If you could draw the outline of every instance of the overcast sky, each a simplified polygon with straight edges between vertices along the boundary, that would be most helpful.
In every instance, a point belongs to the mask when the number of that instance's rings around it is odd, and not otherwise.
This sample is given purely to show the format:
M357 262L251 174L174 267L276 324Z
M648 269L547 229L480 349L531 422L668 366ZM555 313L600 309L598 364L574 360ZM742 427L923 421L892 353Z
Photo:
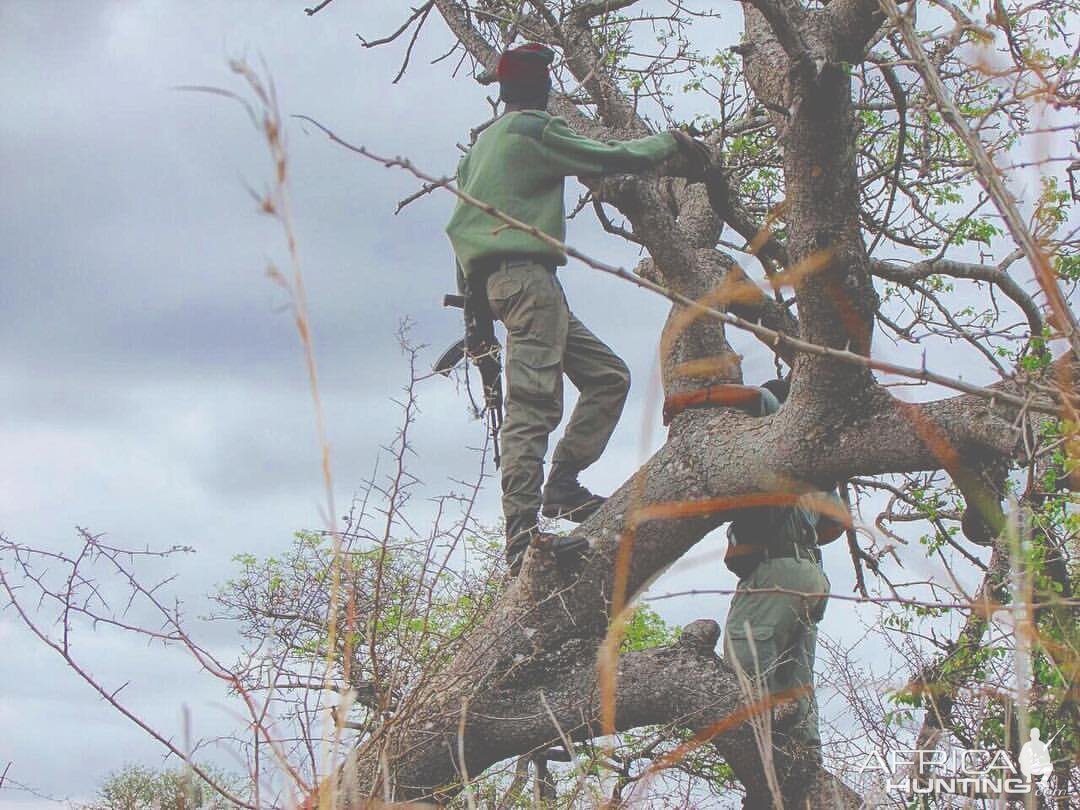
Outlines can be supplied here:
M435 14L405 79L391 86L403 48L363 50L354 34L386 34L401 22L388 3L338 1L312 19L303 15L304 0L264 2L13 2L0 3L0 411L0 532L13 541L54 548L74 548L76 524L130 546L192 545L198 553L175 566L193 617L205 611L198 598L229 575L233 553L281 551L296 529L322 527L319 458L303 357L283 292L265 277L266 263L288 261L277 224L258 214L245 186L262 188L271 175L265 146L237 105L219 97L175 91L176 85L212 85L245 91L226 66L229 59L264 60L275 80L284 114L304 113L378 152L407 155L432 173L452 173L469 128L489 116L486 91L463 77L451 79L449 63L427 67L450 41ZM287 129L296 231L303 260L339 509L359 488L397 426L397 397L409 374L395 337L401 319L410 318L426 364L459 335L459 315L438 305L453 283L449 247L442 230L454 201L446 194L428 196L394 216L395 203L416 189L416 181L349 154L293 120ZM103 775L127 762L159 763L160 748L102 702L6 612L0 613L0 766L12 762L8 779L55 797L88 798ZM632 399L609 451L585 479L598 492L619 485L663 438L655 406L655 342L666 311L663 301L573 265L561 275L574 311L629 362L635 378ZM177 658L140 644L87 634L77 640L98 676L113 688L130 679L128 699L166 732L179 735L181 706L190 706L198 735L231 726L221 688ZM473 470L484 427L468 417L462 398L442 379L423 383L414 442L426 493L436 495ZM635 254L584 223L574 222L569 241L604 259L632 266ZM708 562L676 577L680 587L732 586L712 544L694 552ZM724 616L726 597L657 603L669 621ZM771 364L762 350L740 336L749 382L771 376ZM0 807L26 810L43 802L24 792L4 790ZM480 514L492 522L498 518L497 488L486 489ZM847 591L850 575L836 546L834 586ZM204 637L228 649L228 630L199 624ZM824 629L842 634L852 623L835 609Z

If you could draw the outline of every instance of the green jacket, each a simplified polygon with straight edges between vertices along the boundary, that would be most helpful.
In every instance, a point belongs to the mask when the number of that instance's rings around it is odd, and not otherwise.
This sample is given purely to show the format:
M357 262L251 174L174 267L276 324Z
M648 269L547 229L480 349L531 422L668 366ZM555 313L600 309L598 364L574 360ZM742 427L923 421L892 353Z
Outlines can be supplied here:
M676 141L669 132L623 142L599 142L575 134L563 119L536 109L506 113L489 126L458 165L458 188L472 196L564 243L565 239L564 177L641 171L671 156L676 150ZM512 229L475 207L460 200L446 229L458 261L467 276L475 271L478 261L499 256L521 256L561 265L566 263L565 253L522 231Z

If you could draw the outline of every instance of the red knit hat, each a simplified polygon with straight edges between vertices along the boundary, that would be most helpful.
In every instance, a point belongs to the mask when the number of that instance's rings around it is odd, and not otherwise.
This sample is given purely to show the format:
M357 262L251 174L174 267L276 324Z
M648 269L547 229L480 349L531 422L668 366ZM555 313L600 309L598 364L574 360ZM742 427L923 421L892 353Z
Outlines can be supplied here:
M501 56L496 69L496 77L500 83L500 98L504 101L516 102L521 101L531 101L547 95L551 87L551 82L548 67L554 60L555 52L546 46L536 43L529 43L507 51Z

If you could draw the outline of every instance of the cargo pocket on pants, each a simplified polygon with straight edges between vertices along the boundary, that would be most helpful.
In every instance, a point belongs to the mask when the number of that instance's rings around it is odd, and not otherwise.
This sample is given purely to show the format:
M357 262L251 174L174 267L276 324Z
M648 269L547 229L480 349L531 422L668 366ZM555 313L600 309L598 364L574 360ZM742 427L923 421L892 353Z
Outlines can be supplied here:
M516 342L511 345L508 363L508 381L509 397L513 399L536 400L549 400L555 398L561 381L562 369L561 357L555 348L537 344Z
M752 680L762 680L766 682L770 680L777 656L774 634L774 628L770 625L759 624L754 625L729 628L726 643L725 657L730 667L741 669Z
M486 293L492 313L496 319L505 322L507 314L516 302L523 289L523 283L520 275L506 270L499 270L492 274L486 282Z

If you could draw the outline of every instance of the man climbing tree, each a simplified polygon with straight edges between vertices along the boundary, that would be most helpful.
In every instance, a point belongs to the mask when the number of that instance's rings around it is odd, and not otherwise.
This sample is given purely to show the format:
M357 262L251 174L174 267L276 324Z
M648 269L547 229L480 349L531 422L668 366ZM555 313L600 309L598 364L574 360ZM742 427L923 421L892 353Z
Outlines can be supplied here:
M512 574L518 573L526 550L535 539L563 559L585 548L586 538L541 535L536 527L541 503L544 516L583 522L605 502L580 484L577 475L601 456L622 412L631 380L627 366L570 312L555 270L567 261L565 252L521 230L509 229L475 205L461 201L447 228L459 265L459 283L464 289L467 328L480 331L466 340L476 358L486 360L495 346L490 317L503 321L508 334L506 419L502 427L502 498L506 529L506 556ZM542 45L528 44L505 52L498 61L496 75L505 109L501 117L485 129L457 169L459 187L467 194L562 242L565 238L564 177L643 171L682 150L702 173L708 152L685 133L674 131L623 142L602 143L574 134L563 119L547 114L554 51ZM562 419L564 373L581 394L554 454L550 474L541 492L548 437Z

